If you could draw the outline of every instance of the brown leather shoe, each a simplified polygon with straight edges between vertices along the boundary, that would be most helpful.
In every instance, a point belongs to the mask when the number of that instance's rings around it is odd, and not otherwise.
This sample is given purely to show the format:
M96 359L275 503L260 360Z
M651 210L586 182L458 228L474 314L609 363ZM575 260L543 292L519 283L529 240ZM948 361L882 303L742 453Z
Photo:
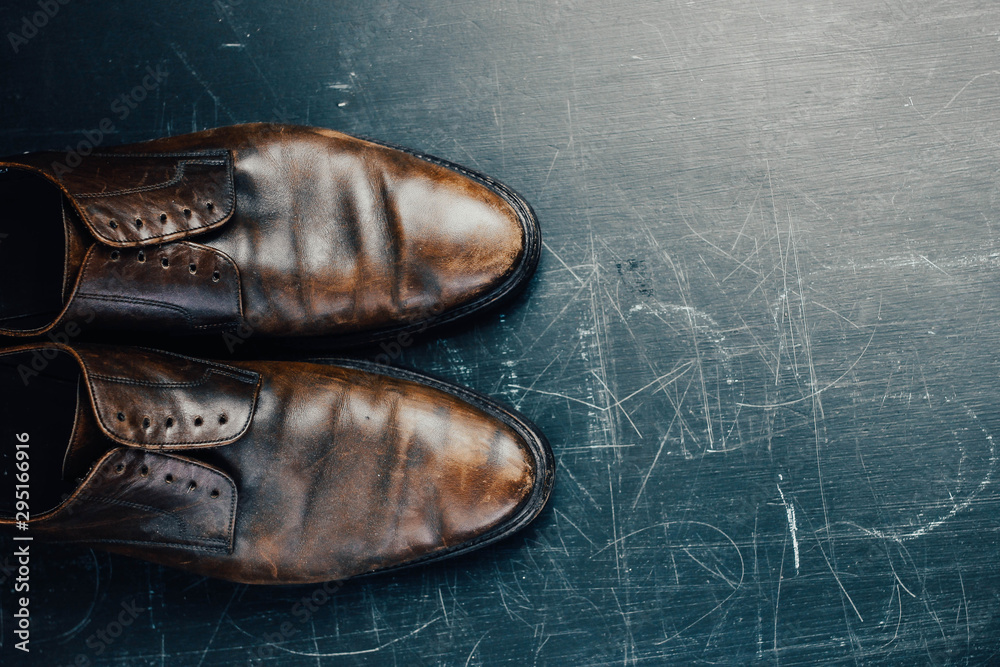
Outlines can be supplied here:
M0 525L26 520L29 531L16 534L74 542L236 582L278 584L327 581L432 561L493 543L526 525L539 513L550 491L553 468L551 451L542 435L521 416L476 393L412 372L348 360L324 363L250 361L222 364L152 350L42 343L0 351L0 408L5 472L0 497ZM15 483L28 483L27 507L15 508ZM14 455L18 434L24 433L26 455Z
M538 226L529 206L508 188L490 178L436 158L323 129L251 123L101 150L81 158L77 153L37 152L0 161L0 334L26 336L66 330L150 330L165 333L202 333L233 328L268 336L327 336L349 345L451 321L495 303L525 283L537 264L541 244Z

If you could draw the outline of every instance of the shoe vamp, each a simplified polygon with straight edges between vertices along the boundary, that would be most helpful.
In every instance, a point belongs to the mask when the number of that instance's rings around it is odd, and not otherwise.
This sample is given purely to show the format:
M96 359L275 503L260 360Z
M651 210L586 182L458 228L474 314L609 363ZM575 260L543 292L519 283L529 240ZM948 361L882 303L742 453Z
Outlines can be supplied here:
M229 459L239 490L234 559L252 578L292 577L301 579L340 578L400 564L429 553L454 547L477 537L510 516L528 494L533 482L533 470L523 444L504 423L437 389L351 370L302 364L283 364L282 373L267 373L252 427L238 443L218 451Z

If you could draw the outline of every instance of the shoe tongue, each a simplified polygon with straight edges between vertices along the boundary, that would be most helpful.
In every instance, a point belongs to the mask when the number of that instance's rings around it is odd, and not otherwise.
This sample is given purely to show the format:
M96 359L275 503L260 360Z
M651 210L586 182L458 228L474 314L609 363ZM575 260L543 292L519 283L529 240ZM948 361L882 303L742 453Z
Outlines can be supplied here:
M62 471L62 480L69 480L84 477L95 462L109 450L114 447L114 443L105 438L98 425L90 404L88 392L81 376L78 382L74 424L69 444L64 456Z
M65 244L65 258L63 279L62 296L63 302L67 300L72 290L87 252L94 242L92 237L80 219L72 204L63 196L61 201Z

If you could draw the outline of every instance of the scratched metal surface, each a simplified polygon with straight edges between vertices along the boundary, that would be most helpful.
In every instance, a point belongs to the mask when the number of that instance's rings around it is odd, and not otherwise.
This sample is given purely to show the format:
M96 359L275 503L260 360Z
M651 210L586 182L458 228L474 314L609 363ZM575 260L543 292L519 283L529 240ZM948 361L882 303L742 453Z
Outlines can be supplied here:
M969 665L1000 661L997 488L999 229L1000 15L989 0L612 2L608 0L303 3L296 7L248 0L233 3L173 2L167 7L69 2L14 54L7 37L0 46L1 153L74 145L108 116L115 144L251 120L282 120L326 126L407 145L483 170L511 184L534 204L544 229L545 249L538 274L523 299L463 329L418 340L398 360L493 394L519 407L548 433L558 459L557 484L549 507L529 530L489 550L423 569L347 583L331 597L313 587L257 589L208 580L100 553L36 544L32 598L35 664L228 665L259 658L268 665L501 665L917 663ZM148 65L170 74L123 118L113 100L141 83ZM13 663L10 580L2 592L2 661ZM2 32L17 30L36 2L15 0L0 8ZM118 637L107 637L119 617L130 621Z

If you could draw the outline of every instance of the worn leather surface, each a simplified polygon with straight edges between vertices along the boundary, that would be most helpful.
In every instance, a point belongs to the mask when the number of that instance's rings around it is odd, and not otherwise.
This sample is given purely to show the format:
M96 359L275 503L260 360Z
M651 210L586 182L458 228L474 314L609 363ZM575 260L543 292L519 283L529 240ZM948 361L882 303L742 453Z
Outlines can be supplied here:
M463 400L459 391L336 365L296 362L245 361L234 365L206 362L152 350L47 343L13 349L57 350L74 355L84 373L71 454L78 469L81 455L94 457L82 481L60 506L32 519L31 534L94 546L206 575L247 583L295 583L339 579L401 565L475 545L479 540L494 539L530 520L545 501L552 473L545 444L517 415Z
M38 335L69 321L87 318L89 328L146 328L165 332L194 333L244 324L258 334L289 336L352 334L391 329L431 317L442 319L488 303L492 293L509 291L512 278L526 279L537 256L538 230L527 206L499 184L450 165L329 130L288 125L252 124L227 127L104 150L86 157L74 168L59 167L65 156L54 152L28 154L0 161L0 167L30 169L56 182L73 206L67 215L76 218L67 252L67 275L77 277L58 320L32 331L0 330L9 335ZM81 261L79 246L90 250Z

